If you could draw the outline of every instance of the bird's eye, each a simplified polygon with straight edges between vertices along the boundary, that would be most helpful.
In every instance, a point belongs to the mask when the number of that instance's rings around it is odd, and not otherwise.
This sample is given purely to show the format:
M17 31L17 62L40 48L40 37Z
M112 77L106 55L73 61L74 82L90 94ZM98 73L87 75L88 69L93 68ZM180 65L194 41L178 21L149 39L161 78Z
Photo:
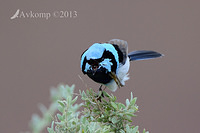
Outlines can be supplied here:
M99 66L95 65L92 65L92 69L94 70L98 69Z
M91 69L96 70L99 68L99 62L98 61L94 59L91 59L87 62L91 65Z

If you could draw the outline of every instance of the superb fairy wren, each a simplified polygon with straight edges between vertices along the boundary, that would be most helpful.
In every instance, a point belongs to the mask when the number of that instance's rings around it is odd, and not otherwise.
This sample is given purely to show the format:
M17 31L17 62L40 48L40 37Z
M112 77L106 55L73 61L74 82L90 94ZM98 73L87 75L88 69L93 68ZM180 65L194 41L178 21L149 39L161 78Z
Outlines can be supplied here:
M81 68L83 73L88 75L91 79L98 83L102 85L104 85L112 91L118 90L116 89L125 85L125 81L129 79L128 74L129 67L130 65L130 61L139 60L143 60L155 58L160 57L163 55L159 53L154 51L141 50L139 51L133 51L129 53L128 52L128 44L126 41L118 39L113 39L105 43L95 43L86 50L85 50L81 56Z

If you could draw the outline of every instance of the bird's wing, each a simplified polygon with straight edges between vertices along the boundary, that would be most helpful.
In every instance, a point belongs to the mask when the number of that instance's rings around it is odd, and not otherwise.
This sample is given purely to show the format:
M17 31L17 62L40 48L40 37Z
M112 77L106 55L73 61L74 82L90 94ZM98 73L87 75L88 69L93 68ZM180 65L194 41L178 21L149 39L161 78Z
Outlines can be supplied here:
M120 51L121 53L122 51L122 58L121 62L123 65L126 61L128 54L128 45L127 41L122 40L118 39L113 39L109 41L106 43L113 44L113 46L117 49L115 50L119 50L118 55Z

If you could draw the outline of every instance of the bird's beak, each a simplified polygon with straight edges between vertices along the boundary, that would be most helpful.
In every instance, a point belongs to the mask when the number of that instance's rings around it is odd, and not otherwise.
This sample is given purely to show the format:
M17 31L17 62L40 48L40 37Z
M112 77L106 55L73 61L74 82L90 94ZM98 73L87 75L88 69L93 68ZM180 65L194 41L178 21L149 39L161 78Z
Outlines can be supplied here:
M92 65L92 73L94 76L97 71L99 66L98 65L94 65L93 67Z
M92 75L96 75L95 74L97 70L98 69L92 69Z

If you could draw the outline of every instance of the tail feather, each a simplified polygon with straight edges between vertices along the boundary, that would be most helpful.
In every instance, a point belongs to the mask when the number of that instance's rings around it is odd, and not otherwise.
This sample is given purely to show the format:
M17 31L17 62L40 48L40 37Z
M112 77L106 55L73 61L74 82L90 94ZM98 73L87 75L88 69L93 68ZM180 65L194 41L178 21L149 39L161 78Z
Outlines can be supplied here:
M139 60L144 60L151 59L163 56L163 55L159 53L154 51L141 50L139 51L133 51L128 54L128 56L130 59L130 61Z

